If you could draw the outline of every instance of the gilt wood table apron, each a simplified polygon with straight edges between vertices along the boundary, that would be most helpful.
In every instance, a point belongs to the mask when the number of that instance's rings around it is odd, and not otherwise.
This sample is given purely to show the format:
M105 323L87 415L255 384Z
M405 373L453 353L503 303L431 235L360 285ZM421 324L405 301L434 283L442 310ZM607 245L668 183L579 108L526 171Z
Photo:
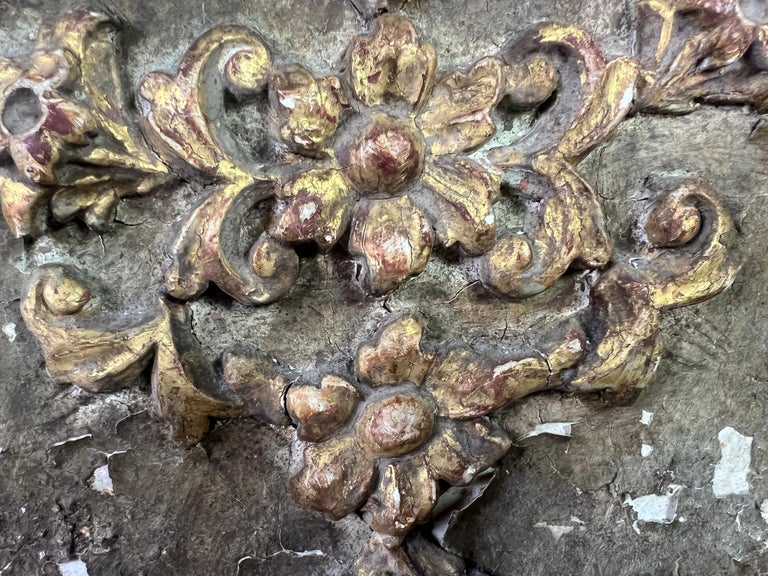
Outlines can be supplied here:
M549 390L578 394L604 394L608 401L629 402L653 379L661 353L660 326L665 310L698 304L730 287L740 269L734 225L713 184L696 177L648 173L646 197L627 218L631 229L609 231L599 197L579 172L579 164L630 115L686 112L698 106L732 104L768 108L768 28L746 19L734 1L640 0L636 54L609 59L583 29L560 23L542 23L461 69L443 69L415 26L398 12L379 13L349 43L338 74L319 76L300 63L287 63L254 28L214 26L191 45L174 70L149 72L137 87L125 86L116 44L121 28L104 14L81 10L42 24L34 50L24 59L0 59L0 152L12 161L0 173L2 212L13 235L33 239L59 226L77 225L106 236L125 196L166 194L186 182L199 184L181 222L169 222L176 239L163 248L164 278L153 305L116 309L102 293L100 282L65 258L36 268L20 302L24 322L39 341L51 379L94 393L110 393L144 379L149 366L156 417L167 419L174 440L191 447L223 420L245 417L295 429L297 467L286 490L298 505L339 519L358 513L370 527L370 540L354 566L355 574L459 574L465 562L424 537L417 525L429 523L447 488L471 485L506 454L512 443L497 414L525 396ZM292 292L306 262L320 257L349 264L335 269L342 297L387 305L394 294L418 280L432 260L493 318L513 314L529 298L546 312L548 291L575 294L570 305L522 333L443 340L432 338L431 309L446 302L428 301L347 327L362 343L348 356L331 346L311 370L293 370L296 358L273 355L270 341L255 342L258 354L227 353L220 359L207 357L192 331L187 303L217 290L219 305L275 306ZM246 155L221 119L233 107L244 110L264 126L261 149ZM286 323L285 330L302 330L300 318Z

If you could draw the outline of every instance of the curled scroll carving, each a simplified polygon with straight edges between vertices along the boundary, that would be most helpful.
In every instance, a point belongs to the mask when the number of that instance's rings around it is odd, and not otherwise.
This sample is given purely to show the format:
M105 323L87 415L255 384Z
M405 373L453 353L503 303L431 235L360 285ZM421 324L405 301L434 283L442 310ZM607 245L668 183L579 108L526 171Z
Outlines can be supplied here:
M200 195L177 229L161 298L129 321L70 267L52 266L37 269L22 301L23 318L40 343L52 379L104 393L132 383L151 364L152 391L159 413L170 421L175 439L188 446L203 438L213 418L253 417L277 426L293 426L305 450L289 488L297 504L337 519L358 512L371 528L371 538L356 566L356 573L428 574L430 565L461 572L464 562L413 533L416 526L429 520L445 486L469 485L507 453L511 443L497 413L528 394L550 390L586 393L603 390L629 400L653 378L661 352L660 329L664 310L699 303L729 287L739 270L733 223L714 189L700 180L650 179L653 204L638 220L634 247L614 246L596 193L577 168L588 153L608 140L629 113L689 110L692 103L748 103L763 109L764 26L748 22L734 2L646 0L640 3L639 54L608 60L583 29L546 23L465 68L439 72L435 48L420 41L416 27L404 17L384 13L348 47L343 74L316 77L300 64L281 64L260 35L242 26L219 26L202 35L182 57L175 73L151 72L137 89L141 131L129 120L115 63L114 26L100 15L80 10L43 28L28 67L0 58L0 153L8 152L19 174L0 170L0 194L5 219L16 236L41 234L51 215L60 224L79 214L91 227L104 228L124 195L148 193L160 184L183 180L197 184ZM584 303L538 337L503 336L493 347L427 339L428 314L394 316L357 349L353 368L293 374L268 355L224 354L219 375L189 328L186 301L201 297L211 283L244 305L268 305L288 293L300 274L303 243L356 260L368 298L390 295L440 257L495 294L497 306L544 292L575 268L584 270ZM245 160L220 125L227 92L270 122L269 152ZM526 133L511 143L504 117L528 113L532 119ZM263 215L246 248L239 233L254 210ZM521 221L507 218L506 202L524 206Z
M143 318L135 319L118 311L104 310L105 304L74 271L55 266L41 268L36 272L21 306L22 314L27 325L37 338L44 352L48 372L54 381L74 384L93 392L106 392L131 384L152 361L152 391L159 413L170 421L175 439L183 444L195 444L208 432L210 417L224 418L238 415L242 409L241 402L217 377L187 325L188 321L184 308L160 300L154 308L145 310Z
M239 96L264 89L272 70L271 56L262 40L253 32L243 27L228 26L213 29L198 40L183 57L176 76L158 72L148 74L139 88L139 99L143 112L147 138L171 165L181 165L181 169L194 169L215 180L213 190L194 210L181 229L174 247L175 263L166 276L166 288L173 297L186 300L199 296L212 281L232 297L246 304L266 303L279 297L286 292L298 274L298 260L294 252L277 240L263 235L252 247L245 259L227 242L233 233L227 231L239 229L243 214L253 206L272 195L272 178L264 173L251 173L232 160L214 134L211 119L222 115L223 91L217 81L220 77L226 88Z
M585 326L591 339L599 343L578 367L569 385L581 390L611 389L630 399L652 379L661 353L659 337L662 310L695 304L718 294L731 285L740 267L738 260L729 252L736 235L732 220L717 196L704 182L692 180L678 181L656 181L657 192L663 193L650 211L640 219L637 236L645 246L645 253L632 258L632 265L615 265L598 279L592 293L593 318Z

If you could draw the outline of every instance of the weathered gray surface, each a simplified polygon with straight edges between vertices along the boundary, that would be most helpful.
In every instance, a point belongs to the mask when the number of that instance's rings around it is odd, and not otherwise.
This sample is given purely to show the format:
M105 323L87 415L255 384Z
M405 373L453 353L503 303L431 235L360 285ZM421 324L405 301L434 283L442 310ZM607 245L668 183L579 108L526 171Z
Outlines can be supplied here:
M759 118L745 110L709 108L684 117L643 117L624 122L613 142L594 152L581 168L602 196L613 236L621 245L634 202L643 194L643 179L652 174L698 174L719 189L739 226L744 269L731 290L710 302L668 314L663 336L667 350L655 381L631 407L603 407L597 398L536 397L509 411L504 421L518 437L541 421L575 421L571 440L538 436L524 441L503 462L497 480L452 533L449 542L491 575L755 574L768 569L768 525L758 510L768 491L764 475L768 429L765 421L768 259L765 223L768 213L768 130L753 127ZM7 330L0 339L0 575L58 574L57 564L80 555L92 575L344 574L367 538L368 528L355 517L336 524L294 506L287 494L291 442L289 433L244 420L223 423L201 446L184 451L167 439L166 426L150 414L146 380L121 393L99 397L49 382L40 352L20 318L17 301L26 276L39 262L65 261L86 269L127 306L153 300L168 262L163 255L174 226L203 191L191 185L123 203L115 229L101 237L74 224L32 243L12 239L4 225L0 227L0 322ZM358 288L347 286L353 267L341 254L305 261L299 285L277 306L253 310L214 295L193 303L195 331L212 360L228 349L263 346L299 370L346 366L355 349L391 311L417 307L428 321L428 339L506 337L510 347L524 346L526 328L537 327L548 311L566 311L575 299L572 280L525 304L509 304L504 318L493 314L486 295L470 288L439 259L387 301L365 298ZM314 1L144 2L109 0L92 5L124 19L129 35L125 49L131 86L150 69L170 69L196 36L217 23L241 22L259 29L282 60L299 61L321 73L337 69L347 42L365 23L349 2ZM584 26L611 55L630 51L631 7L621 1L512 3L510 1L406 1L404 10L436 48L442 66L456 65L497 49L508 37L543 19L556 18ZM83 2L0 1L0 54L25 55L39 23ZM713 469L720 458L717 433L727 425L753 439L749 495L713 498ZM624 498L664 493L670 485L682 485L676 518L670 525L634 523L636 514ZM108 463L116 495L99 494L89 486L94 469ZM230 124L255 148L248 110L233 113ZM574 528L557 542L543 524ZM650 426L640 424L641 409L655 413ZM655 448L648 458L640 455L643 442Z

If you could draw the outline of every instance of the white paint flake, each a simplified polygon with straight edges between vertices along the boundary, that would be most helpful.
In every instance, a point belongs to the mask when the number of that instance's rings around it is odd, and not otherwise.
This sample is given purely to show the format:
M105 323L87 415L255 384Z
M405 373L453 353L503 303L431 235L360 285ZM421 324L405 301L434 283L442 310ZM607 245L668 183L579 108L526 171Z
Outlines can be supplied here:
M508 371L512 369L518 364L518 360L512 360L505 363L494 368L493 377L496 378Z
M562 537L573 532L582 532L586 531L585 522L575 516L571 516L569 520L571 524L551 524L541 521L533 525L534 528L542 528L548 530L555 542L559 542Z
M86 564L82 560L78 559L57 565L61 576L89 576Z
M543 423L536 425L534 429L520 437L520 440L536 436L543 434L547 434L565 437L571 437L572 426L576 422L549 422L547 423Z
M10 322L3 326L2 330L10 342L13 343L17 336L16 327L16 323Z
M554 525L547 524L543 522L540 522L534 525L535 528L543 528L548 529L550 533L557 543L564 535L572 533L575 529L574 526Z
M301 221L303 222L309 219L314 216L317 211L317 206L315 202L309 202L301 206L299 216Z
M726 427L719 432L718 438L722 454L720 462L716 465L712 484L715 497L720 498L731 495L744 495L749 494L750 488L747 478L751 461L751 451L753 438L742 435L731 427Z
M643 443L641 446L641 455L643 458L647 458L654 450L653 446Z
M653 494L641 496L635 499L628 496L625 498L624 505L630 505L637 515L637 520L633 523L633 527L639 535L638 522L666 524L671 524L675 520L680 492L684 488L680 485L671 484L667 490L666 494L660 495Z
M109 465L106 464L95 469L90 482L92 489L102 494L105 494L110 496L114 496L114 487L109 471Z
M653 412L642 410L641 420L640 418L639 422L642 424L648 426L653 422L654 414Z

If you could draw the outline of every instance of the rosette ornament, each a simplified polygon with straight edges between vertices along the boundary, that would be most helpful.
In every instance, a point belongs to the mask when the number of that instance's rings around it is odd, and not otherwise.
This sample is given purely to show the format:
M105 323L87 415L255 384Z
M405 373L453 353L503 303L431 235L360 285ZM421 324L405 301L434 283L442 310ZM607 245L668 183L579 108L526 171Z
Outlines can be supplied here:
M465 154L485 143L496 131L490 113L505 91L504 64L496 57L483 58L465 71L456 71L437 80L435 51L429 44L420 44L415 27L404 18L386 14L378 18L373 34L357 37L350 46L346 74L347 91L337 77L315 79L305 69L295 66L279 70L271 88L271 102L276 110L278 135L291 152L316 159L317 166L299 173L279 189L279 206L270 234L289 243L314 242L324 249L333 246L349 227L349 249L365 266L367 286L376 293L386 293L425 269L436 241L446 247L459 244L467 254L482 254L492 247L496 236L492 205L499 195L499 179Z
M337 519L359 509L374 532L370 550L359 560L358 574L368 574L366 565L383 553L383 562L399 574L410 574L400 564L409 562L400 545L415 524L427 521L439 497L439 481L464 486L502 457L511 445L508 436L487 415L513 401L535 391L559 385L558 372L574 365L584 352L584 342L580 333L567 329L547 355L537 353L518 359L495 361L463 345L435 355L421 348L422 326L413 316L401 316L380 330L373 344L362 344L356 356L357 379L354 385L335 375L326 375L319 388L306 384L290 386L285 397L286 410L297 425L299 438L311 442L305 450L303 467L291 480L292 497L303 507L324 512Z

